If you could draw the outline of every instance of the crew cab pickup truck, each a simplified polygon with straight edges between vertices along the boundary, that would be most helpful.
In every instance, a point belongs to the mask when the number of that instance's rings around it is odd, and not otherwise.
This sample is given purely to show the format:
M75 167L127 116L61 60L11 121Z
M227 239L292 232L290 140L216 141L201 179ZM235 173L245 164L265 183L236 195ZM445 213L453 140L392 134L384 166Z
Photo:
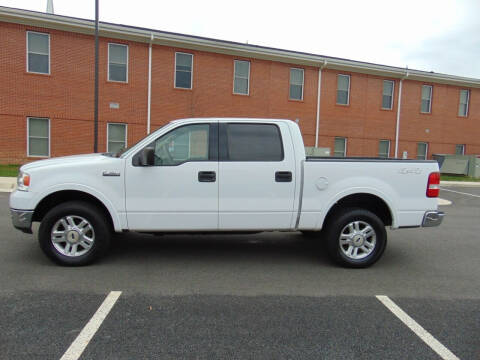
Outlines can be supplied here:
M325 243L327 252L334 261L346 267L366 267L376 262L385 250L387 239L386 226L393 229L440 225L444 214L436 210L439 185L438 164L432 161L362 158L306 157L299 125L289 120L212 118L208 119L188 119L172 121L129 148L116 153L77 155L36 161L22 166L18 178L18 188L11 194L10 203L13 226L31 234L32 222L40 222L38 237L41 248L48 257L61 265L86 265L106 253L113 232L133 231L146 233L187 232L227 232L300 231Z

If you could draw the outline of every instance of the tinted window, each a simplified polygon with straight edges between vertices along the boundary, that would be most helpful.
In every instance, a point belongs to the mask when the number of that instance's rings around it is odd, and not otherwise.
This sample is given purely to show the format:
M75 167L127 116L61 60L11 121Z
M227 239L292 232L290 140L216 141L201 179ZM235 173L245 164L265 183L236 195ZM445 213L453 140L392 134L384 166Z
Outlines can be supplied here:
M283 150L280 132L277 126L272 124L227 124L227 144L229 160L234 161L283 161Z

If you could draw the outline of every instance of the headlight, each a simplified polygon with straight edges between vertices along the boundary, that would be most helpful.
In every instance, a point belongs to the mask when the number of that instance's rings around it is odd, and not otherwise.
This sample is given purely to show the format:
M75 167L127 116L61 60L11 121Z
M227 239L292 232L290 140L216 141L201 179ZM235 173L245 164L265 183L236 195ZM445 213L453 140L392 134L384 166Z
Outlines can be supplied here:
M30 175L21 171L20 171L18 176L17 179L17 189L21 191L28 191L28 189L30 185Z

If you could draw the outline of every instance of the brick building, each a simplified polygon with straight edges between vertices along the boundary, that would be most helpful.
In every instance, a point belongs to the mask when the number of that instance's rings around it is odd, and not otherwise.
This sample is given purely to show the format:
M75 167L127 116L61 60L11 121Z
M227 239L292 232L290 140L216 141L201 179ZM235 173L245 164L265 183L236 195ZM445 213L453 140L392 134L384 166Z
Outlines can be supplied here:
M130 145L170 120L188 117L257 117L298 119L307 146L329 147L334 155L400 157L406 152L409 158L430 158L433 153L457 153L480 154L480 80L335 58L107 23L101 23L99 53L99 151L113 150ZM0 7L0 124L0 163L21 163L49 156L59 156L93 151L94 77L94 22L88 20L16 9Z

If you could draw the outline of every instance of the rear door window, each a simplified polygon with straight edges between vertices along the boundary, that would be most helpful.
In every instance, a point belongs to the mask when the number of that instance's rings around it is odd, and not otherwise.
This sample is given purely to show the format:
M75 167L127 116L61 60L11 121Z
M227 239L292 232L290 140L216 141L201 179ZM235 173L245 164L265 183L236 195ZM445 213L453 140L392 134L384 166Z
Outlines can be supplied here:
M271 124L242 124L231 123L226 125L226 130L223 135L226 136L226 160L235 161L282 161L284 157L282 141L280 131L277 125Z

